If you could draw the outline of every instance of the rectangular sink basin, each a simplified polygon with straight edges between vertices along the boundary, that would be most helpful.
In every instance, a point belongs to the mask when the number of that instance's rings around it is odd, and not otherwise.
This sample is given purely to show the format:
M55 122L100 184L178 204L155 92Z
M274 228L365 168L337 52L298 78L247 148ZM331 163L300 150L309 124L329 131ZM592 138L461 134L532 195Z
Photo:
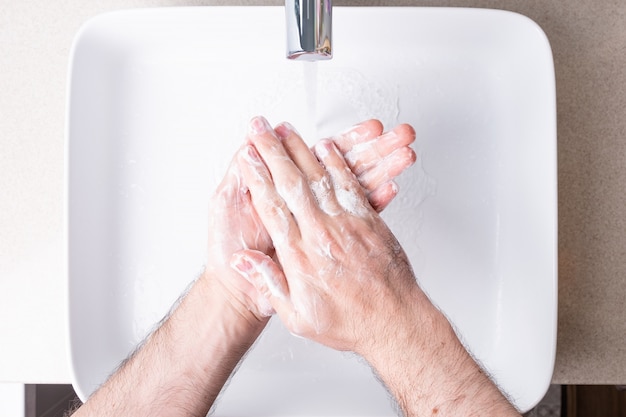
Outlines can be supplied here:
M500 10L425 8L334 8L334 59L314 64L285 60L283 7L203 7L122 11L101 15L87 22L78 33L72 50L69 82L67 207L70 346L74 385L81 399L86 399L160 320L188 283L202 271L205 262L208 202L230 159L243 140L249 118L260 113L276 124L285 120L295 125L311 144L368 118L378 118L389 128L402 121L416 128L418 163L399 178L400 195L383 215L407 252L423 288L452 321L464 343L521 410L528 410L541 399L551 380L555 354L557 302L557 213L555 85L551 50L543 31L527 17ZM340 353L290 335L274 318L218 401L215 416L395 416L387 394L364 362L352 354Z

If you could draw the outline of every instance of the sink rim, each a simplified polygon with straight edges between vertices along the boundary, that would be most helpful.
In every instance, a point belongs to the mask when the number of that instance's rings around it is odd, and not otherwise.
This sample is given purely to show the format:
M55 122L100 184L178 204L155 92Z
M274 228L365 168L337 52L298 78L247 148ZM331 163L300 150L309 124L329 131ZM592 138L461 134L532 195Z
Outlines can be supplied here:
M123 11L110 12L96 17L86 23L80 30L74 42L71 55L71 62L74 62L78 42L92 30L92 25L106 23L106 19L114 19L118 17L133 17L132 15L138 16L144 13L154 14L165 14L169 15L178 13L185 14L191 9L183 6L182 8L154 9ZM70 223L69 212L69 185L70 169L69 165L70 147L70 141L69 127L71 122L69 110L67 114L66 157L66 161L68 161L68 166L66 170L66 187L67 203L65 212L66 220L66 225ZM471 14L479 12L518 15L513 12L494 10L479 9L441 8L435 12L440 13L452 10L457 11L464 10ZM265 11L271 9L282 11L282 7L271 7L263 6L246 8L232 7L215 7L197 8L199 9L208 9L212 12L219 9L236 11L238 13L244 9L248 10L253 9L261 9ZM556 318L557 306L557 278L556 270L557 266L555 261L554 268L554 284L553 289L554 299L553 310L554 318ZM554 233L554 253L556 261L557 241L556 236L557 230L557 223L555 216L553 233ZM370 7L362 8L345 8L353 11L360 9L370 10L377 9L395 10L399 8L389 7L374 8ZM554 320L554 337L552 361L552 368L554 365L554 354L556 351L556 320ZM73 353L70 353L72 366L72 375L76 381L76 376L74 366ZM428 8L408 7L410 8L401 8L405 11L412 9L416 9L423 11L432 8ZM68 257L68 277L69 275L69 232L67 237ZM341 15L343 8L336 7L335 16ZM71 109L71 91L68 95L68 109ZM71 85L73 68L71 66L68 85ZM554 128L554 146L556 150L556 122ZM70 351L74 346L71 339L70 341ZM545 37L547 46L549 52L549 44ZM555 211L556 209L556 193L555 195ZM194 8L194 12L199 12L196 8ZM556 190L556 176L554 186ZM522 17L531 22L529 18ZM341 52L337 50L337 56Z

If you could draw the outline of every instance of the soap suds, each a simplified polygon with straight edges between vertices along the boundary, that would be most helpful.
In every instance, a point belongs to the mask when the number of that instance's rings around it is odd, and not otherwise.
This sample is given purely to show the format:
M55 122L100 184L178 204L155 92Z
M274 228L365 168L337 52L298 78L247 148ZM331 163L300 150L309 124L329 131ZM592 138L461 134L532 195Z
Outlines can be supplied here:
M320 161L326 158L329 154L329 152L327 148L324 144L323 142L319 142L315 145L314 150L317 157Z
M336 261L332 253L331 248L331 244L330 242L326 242L320 244L317 249L317 253L322 256L332 261ZM325 271L320 271L323 272Z
M275 248L281 247L287 240L289 235L290 227L290 222L285 213L281 210L275 208L274 213L276 217L280 219L282 225L280 228L280 232L275 232L272 236L272 240Z
M256 270L263 279L265 284L273 296L282 300L284 300L287 298L287 294L283 291L282 287L274 275L271 266L265 261L256 265Z
M363 216L367 214L367 209L363 205L360 198L354 190L341 188L335 188L335 193L337 200L342 207L349 213L359 216Z
M283 199L291 213L298 213L298 208L302 206L305 193L303 181L298 181L294 184L290 184L292 187L287 187L286 185L281 183L275 184L276 190L280 197Z
M373 146L372 141L368 141L370 142L359 143L353 146L344 156L345 160L351 166L355 166L358 161L360 155L364 152L369 150ZM364 170L371 166L372 166L379 162L378 160L372 160L366 167L365 165L360 169Z
M331 216L335 216L341 213L341 211L335 205L331 195L332 189L331 183L329 178L325 176L318 181L311 182L310 185L311 190L318 203L319 207L327 214Z

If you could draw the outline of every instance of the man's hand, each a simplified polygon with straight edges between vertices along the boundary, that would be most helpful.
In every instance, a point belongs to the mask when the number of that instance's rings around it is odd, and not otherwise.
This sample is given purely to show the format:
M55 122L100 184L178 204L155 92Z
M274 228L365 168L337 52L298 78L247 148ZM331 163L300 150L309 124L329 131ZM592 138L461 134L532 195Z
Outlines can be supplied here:
M269 254L273 253L273 245L251 202L238 169L239 156L234 160L211 201L208 264L204 275L197 280L172 314L145 342L96 392L83 407L77 410L75 416L148 416L193 417L205 416L233 370L262 330L273 307L249 282L242 278L228 266L232 254L244 249L257 249ZM377 121L368 121L334 139L349 152L353 167L360 170L363 184L371 199L381 209L389 203L397 190L390 181L396 174L384 166L395 160L403 170L414 161L415 155L407 146L415 139L411 128L399 126L399 138L393 134L381 137L382 128ZM272 136L289 141L294 129L282 124ZM251 132L249 140L256 141L258 128ZM257 124L268 125L263 119L255 119Z
M227 171L226 175L213 196L210 203L208 261L205 276L211 276L219 282L218 288L247 321L263 326L274 310L265 297L259 294L249 282L243 279L230 268L229 261L233 253L245 249L253 249L266 254L271 257L274 249L270 238L252 206L246 184L243 180L235 157ZM392 130L383 134L382 124L374 119L360 124L331 139L339 148L350 168L356 174L364 193L372 206L381 212L392 200L398 191L393 179L416 161L415 153L409 146L415 139L414 130L408 125L399 125ZM287 123L280 124L273 130L264 118L256 118L252 120L247 142L258 140L259 130L267 131L277 142L290 143L296 139L301 140L294 128Z
M335 145L351 170L356 176L364 191L370 204L377 212L381 212L393 199L399 190L393 180L416 161L416 154L409 146L415 139L415 131L409 124L401 124L389 131L383 133L383 125L378 120L370 120L360 124L341 134L330 139Z
M264 253L252 250L241 251L231 258L232 267L253 284L270 302L283 322L291 332L339 350L351 350L363 356L375 369L407 416L451 415L456 416L520 416L462 346L449 323L418 286L406 255L390 231L368 201L361 186L335 145L328 141L320 143L312 154L298 137L280 141L266 128L239 156L241 171L250 191L252 203L273 242L280 265Z
M281 140L267 130L258 135L239 157L244 180L248 185L254 206L273 241L282 269L269 256L258 251L243 251L234 257L233 263L268 299L291 332L314 340L336 349L362 352L368 349L372 334L385 334L384 321L376 316L384 316L402 308L418 288L407 258L391 232L370 204L362 187L333 143L325 140L316 146L314 155L297 135Z

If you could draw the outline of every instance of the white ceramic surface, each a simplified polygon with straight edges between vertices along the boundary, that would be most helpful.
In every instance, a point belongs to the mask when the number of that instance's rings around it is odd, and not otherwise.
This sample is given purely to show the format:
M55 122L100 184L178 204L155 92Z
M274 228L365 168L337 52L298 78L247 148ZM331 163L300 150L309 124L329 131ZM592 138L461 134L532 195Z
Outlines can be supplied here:
M87 22L76 37L71 58L68 122L68 250L70 347L75 389L84 400L160 319L187 284L201 272L205 256L208 200L236 148L241 144L248 119L262 113L273 123L289 120L309 139L327 136L369 117L380 118L387 127L399 122L411 123L417 132L418 163L400 178L401 194L383 215L409 255L421 285L453 322L465 343L519 408L526 410L539 401L550 383L555 355L557 298L556 249L557 218L555 85L551 50L542 30L527 18L510 12L473 9L383 8L334 8L334 60L313 64L284 60L284 9L279 7L210 8L128 10L102 15ZM386 393L360 359L291 336L274 319L222 396L216 410L216 416L395 415Z

